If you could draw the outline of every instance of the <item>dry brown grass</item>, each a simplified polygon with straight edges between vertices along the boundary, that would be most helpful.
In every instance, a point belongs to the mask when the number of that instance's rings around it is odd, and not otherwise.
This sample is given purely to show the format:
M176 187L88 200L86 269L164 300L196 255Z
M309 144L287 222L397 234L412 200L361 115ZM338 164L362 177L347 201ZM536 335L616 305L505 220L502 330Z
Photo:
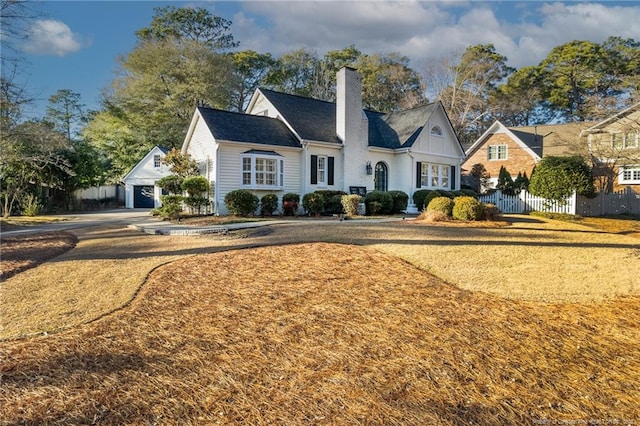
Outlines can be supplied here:
M336 424L424 425L529 424L542 421L623 422L634 424L640 419L640 327L640 299L628 298L597 304L546 304L506 300L453 287L397 258L370 248L328 243L310 243L196 255L154 269L136 300L123 310L75 330L36 339L0 343L3 358L0 418L4 424Z
M45 261L53 258L69 250L75 246L77 242L77 237L71 233L65 232L48 232L46 233L25 235L17 237L0 238L0 282L20 272L38 265Z

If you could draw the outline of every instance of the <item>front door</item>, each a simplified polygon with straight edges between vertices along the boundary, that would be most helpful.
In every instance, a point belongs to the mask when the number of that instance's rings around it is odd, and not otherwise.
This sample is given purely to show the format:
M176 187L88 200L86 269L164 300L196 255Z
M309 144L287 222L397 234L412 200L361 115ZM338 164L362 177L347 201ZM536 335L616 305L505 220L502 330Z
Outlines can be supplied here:
M387 191L388 187L388 172L386 164L382 162L378 162L375 167L374 186L375 190L380 191Z

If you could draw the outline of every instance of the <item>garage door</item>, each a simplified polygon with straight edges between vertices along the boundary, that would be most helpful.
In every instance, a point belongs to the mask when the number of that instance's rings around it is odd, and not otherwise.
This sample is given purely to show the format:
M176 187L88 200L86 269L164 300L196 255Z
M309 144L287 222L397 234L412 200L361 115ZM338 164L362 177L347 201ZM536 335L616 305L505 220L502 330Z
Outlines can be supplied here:
M154 208L154 186L134 186L134 208Z

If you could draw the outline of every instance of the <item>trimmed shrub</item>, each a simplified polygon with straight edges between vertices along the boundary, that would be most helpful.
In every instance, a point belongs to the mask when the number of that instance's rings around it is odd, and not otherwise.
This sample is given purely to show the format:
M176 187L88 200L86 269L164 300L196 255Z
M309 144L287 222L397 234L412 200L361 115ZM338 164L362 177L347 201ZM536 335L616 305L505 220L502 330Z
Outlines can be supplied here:
M347 194L343 191L331 190L319 190L314 192L321 194L324 200L324 208L323 212L326 214L339 214L343 212L342 200L342 196Z
M179 176L174 174L174 175L165 176L157 181L155 184L164 190L169 192L171 194L181 194L182 190L182 183L183 179Z
M276 194L265 194L260 201L260 211L262 216L271 216L277 210L278 206L278 198Z
M210 183L205 177L201 175L195 176L189 176L183 179L180 186L182 190L186 191L190 197L200 196L210 190Z
M230 214L240 216L249 216L255 214L259 204L259 198L249 190L239 189L227 193L224 198L224 202Z
M405 192L401 191L394 190L387 192L391 195L393 202L393 207L391 213L394 214L401 213L407 209L409 196Z
M495 204L489 203L482 203L482 220L490 221L494 221L499 220L501 216L500 212Z
M347 195L343 195L341 198L342 205L344 211L347 216L354 216L358 214L359 206L362 201L362 196L355 194L351 194Z
M454 201L447 197L436 197L431 200L426 208L426 212L434 211L438 211L443 213L448 217L452 216L453 207L454 205Z
M481 203L477 199L473 197L464 196L462 197L458 197L454 199L454 205L452 213L453 218L459 220L469 221L473 221L481 219L482 215L482 207Z
M203 208L207 205L209 201L207 197L199 196L190 196L188 197L184 197L183 201L185 205L189 207L190 214L202 214Z
M425 200L429 193L433 191L430 190L422 189L414 192L413 197L413 202L416 206L418 210L422 211L426 206L425 204Z
M299 207L300 197L297 193L285 193L282 198L283 204L283 215L288 216L295 216L297 212Z
M432 190L427 195L424 200L424 205L425 209L433 199L440 197L444 197L447 196L441 193L441 192L436 190ZM454 197L450 197L448 198L452 198Z
M393 199L391 195L387 192L381 191L373 191L367 193L364 200L366 208L367 215L384 214L388 214L392 211L393 207Z
M184 200L184 197L180 195L162 195L161 200L162 206L158 210L159 213L163 218L172 220L178 218L183 209L182 204Z
M303 196L302 203L303 208L308 214L317 216L321 214L324 210L324 198L322 194L318 192L314 192L312 193L308 193Z

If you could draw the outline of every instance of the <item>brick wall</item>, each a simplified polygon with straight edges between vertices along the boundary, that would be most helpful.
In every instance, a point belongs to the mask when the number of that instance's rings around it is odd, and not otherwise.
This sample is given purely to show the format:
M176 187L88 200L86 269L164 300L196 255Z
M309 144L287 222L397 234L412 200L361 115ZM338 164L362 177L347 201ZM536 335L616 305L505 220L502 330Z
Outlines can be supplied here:
M468 157L462 165L463 170L469 171L473 165L479 163L483 164L492 178L498 177L501 166L504 166L514 179L519 173L526 173L527 177L531 177L531 173L536 163L533 157L518 144L511 139L507 134L501 133L491 135L475 150ZM491 145L507 145L507 160L488 160L488 147Z

